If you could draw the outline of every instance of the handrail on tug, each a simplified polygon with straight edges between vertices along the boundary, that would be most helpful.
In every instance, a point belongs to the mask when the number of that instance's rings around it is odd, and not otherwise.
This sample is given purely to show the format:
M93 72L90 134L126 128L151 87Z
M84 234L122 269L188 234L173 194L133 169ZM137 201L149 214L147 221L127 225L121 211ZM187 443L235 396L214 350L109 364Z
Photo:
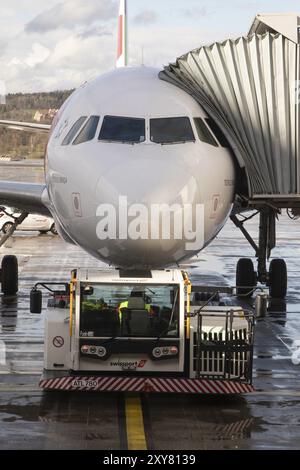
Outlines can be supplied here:
M230 365L232 358L232 354L235 352L244 352L246 351L250 353L249 359L249 366L247 370L248 375L247 380L252 383L253 344L254 342L254 331L255 313L245 309L237 310L230 309L222 314L205 312L203 313L204 308L219 294L216 291L205 304L201 306L198 310L194 312L195 317L197 314L197 342L196 365L196 378L200 379L201 375L200 364L201 357L201 352L208 351L210 350L224 353L224 364L229 363ZM203 348L202 343L203 321L203 317L211 317L224 319L224 315L226 315L225 324L225 339L220 344L220 346L216 345L217 340L214 340L214 344L209 346L207 345ZM245 319L248 324L248 329L247 333L248 339L248 344L246 343L242 346L235 346L233 338L233 326L234 318L237 315ZM227 372L225 367L224 370L224 379L231 379L231 375L230 368ZM233 344L229 345L232 340Z
M192 285L187 272L183 271L182 272L184 282L186 289L187 300L186 309L186 339L190 339L190 299L192 291Z

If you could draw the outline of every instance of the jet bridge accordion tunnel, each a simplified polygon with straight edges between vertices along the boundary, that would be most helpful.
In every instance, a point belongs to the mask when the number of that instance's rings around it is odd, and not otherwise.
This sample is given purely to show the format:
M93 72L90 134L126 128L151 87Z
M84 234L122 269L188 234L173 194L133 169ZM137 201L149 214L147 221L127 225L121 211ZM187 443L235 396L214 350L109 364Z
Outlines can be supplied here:
M168 65L160 74L160 78L182 88L195 98L226 135L240 167L244 168L247 180L249 200L273 200L280 207L280 201L289 201L281 207L294 207L300 204L300 156L299 152L300 74L300 17L294 14L257 15L248 36L216 43L193 50L177 59L176 63Z

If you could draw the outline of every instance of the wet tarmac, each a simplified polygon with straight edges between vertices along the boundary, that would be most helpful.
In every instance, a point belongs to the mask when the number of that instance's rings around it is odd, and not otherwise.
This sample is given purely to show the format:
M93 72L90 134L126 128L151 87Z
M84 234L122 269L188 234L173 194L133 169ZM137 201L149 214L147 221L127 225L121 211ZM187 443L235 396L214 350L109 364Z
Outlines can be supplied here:
M44 182L44 160L23 160L18 162L12 162L0 161L0 179L6 181L12 180L22 182L30 182L37 183Z
M125 414L125 396L121 394L59 393L46 393L37 388L43 361L43 314L35 316L29 313L29 291L37 281L49 281L66 280L74 266L94 266L96 261L76 247L66 244L55 236L17 232L0 251L0 255L14 254L18 256L20 268L19 294L17 298L0 298L0 449L87 449L124 450L128 448ZM278 246L272 256L286 258L289 271L289 289L286 302L271 304L267 316L257 321L255 338L254 379L255 393L242 396L224 396L214 397L179 395L156 395L146 394L141 397L146 442L148 450L241 449L300 449L300 366L292 362L300 346L300 279L299 265L300 253L300 221L292 221L283 215L278 226ZM194 261L186 266L195 280L203 283L234 285L236 261L241 257L254 255L251 248L232 224L228 224L217 239ZM249 225L255 231L257 221L253 220Z

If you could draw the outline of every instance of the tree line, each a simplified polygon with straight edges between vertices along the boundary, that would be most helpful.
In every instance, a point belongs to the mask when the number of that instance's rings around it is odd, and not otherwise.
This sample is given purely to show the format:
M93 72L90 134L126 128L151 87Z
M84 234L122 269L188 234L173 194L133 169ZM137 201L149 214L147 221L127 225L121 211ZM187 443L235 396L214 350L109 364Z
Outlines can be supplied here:
M73 90L60 91L37 93L24 93L8 94L6 97L6 104L0 105L0 119L14 120L19 121L34 122L34 117L37 111L45 112L50 109L59 109L67 98L71 94ZM19 156L29 158L43 158L47 141L47 135L43 134L9 130L11 129L0 128L0 156ZM51 119L46 118L41 120L42 123L51 124Z

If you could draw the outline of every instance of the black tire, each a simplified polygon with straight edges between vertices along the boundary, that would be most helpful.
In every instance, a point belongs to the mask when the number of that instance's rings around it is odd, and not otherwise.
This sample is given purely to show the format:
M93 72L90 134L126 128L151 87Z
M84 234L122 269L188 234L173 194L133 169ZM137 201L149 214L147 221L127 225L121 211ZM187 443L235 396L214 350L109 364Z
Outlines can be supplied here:
M256 275L253 263L251 259L245 259L240 259L237 264L236 274L237 296L240 297L244 297L249 298L253 296L252 290L256 287L257 283Z
M5 234L7 234L9 230L13 225L13 223L12 222L8 222L4 224L2 228L2 232Z
M42 235L47 234L47 231L40 231L38 232Z
M53 223L50 230L52 234L57 235L58 235L58 232L56 228L55 223Z
M18 291L18 262L16 257L11 255L7 255L2 259L1 272L1 290L4 295L15 295Z
M286 262L282 259L275 259L271 261L269 271L269 292L271 297L279 299L285 299L287 292L287 284L288 280L287 273L287 267Z

